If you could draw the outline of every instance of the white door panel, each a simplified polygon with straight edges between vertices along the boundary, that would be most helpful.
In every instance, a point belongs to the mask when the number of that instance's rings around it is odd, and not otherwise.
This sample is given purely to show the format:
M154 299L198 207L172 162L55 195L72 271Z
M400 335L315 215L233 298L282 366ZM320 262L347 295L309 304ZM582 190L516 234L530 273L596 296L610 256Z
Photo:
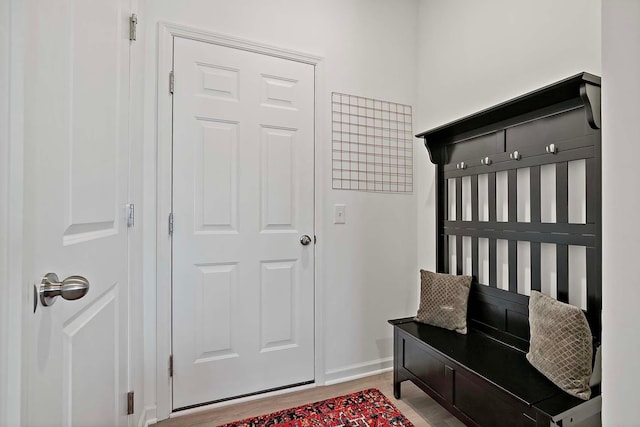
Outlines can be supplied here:
M314 66L245 51L175 37L174 45L173 210L175 224L172 244L173 292L173 405L174 409L314 380L313 278L313 245L300 245L301 234L313 235L314 74Z
M56 426L127 425L126 395L128 388L128 242L124 208L128 201L128 143L129 49L128 30L129 0L30 0L25 82L25 258L31 282L39 285L42 275L51 272L58 274L60 280L72 275L82 275L90 281L89 293L80 300L67 301L59 297L52 306L39 308L28 320L29 333L26 367L28 374L26 424L31 426L48 425Z

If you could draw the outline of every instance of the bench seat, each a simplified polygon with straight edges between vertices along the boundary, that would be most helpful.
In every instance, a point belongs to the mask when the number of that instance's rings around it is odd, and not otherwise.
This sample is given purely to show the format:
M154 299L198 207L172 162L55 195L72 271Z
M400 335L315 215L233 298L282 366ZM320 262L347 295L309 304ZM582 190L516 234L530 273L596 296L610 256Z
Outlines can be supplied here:
M394 394L400 399L400 383L405 380L410 380L468 425L506 426L519 425L549 425L553 422L563 423L559 416L568 413L575 413L575 419L592 415L582 411L575 412L575 408L583 406L585 401L566 394L541 374L528 362L522 349L507 345L485 333L473 328L465 335L417 322L410 317L388 321L394 326ZM599 399L599 390L595 388L592 399Z

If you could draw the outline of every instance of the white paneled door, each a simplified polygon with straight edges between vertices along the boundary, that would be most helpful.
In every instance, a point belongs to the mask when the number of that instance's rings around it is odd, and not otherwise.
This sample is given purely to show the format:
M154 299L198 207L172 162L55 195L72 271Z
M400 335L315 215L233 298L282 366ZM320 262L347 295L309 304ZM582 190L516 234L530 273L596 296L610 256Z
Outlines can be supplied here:
M129 0L26 0L25 84L25 221L24 262L29 282L38 286L46 273L54 273L59 277L50 276L50 296L60 293L49 307L38 304L36 312L26 314L25 357L26 386L24 426L127 426L128 358L128 235L125 211L128 196L129 142ZM76 278L61 281L75 275L84 276L89 282L89 292L80 299L67 300L81 295L82 281Z
M173 212L174 226L172 246L173 362L173 409L177 409L314 380L314 66L237 49L176 37L174 44Z

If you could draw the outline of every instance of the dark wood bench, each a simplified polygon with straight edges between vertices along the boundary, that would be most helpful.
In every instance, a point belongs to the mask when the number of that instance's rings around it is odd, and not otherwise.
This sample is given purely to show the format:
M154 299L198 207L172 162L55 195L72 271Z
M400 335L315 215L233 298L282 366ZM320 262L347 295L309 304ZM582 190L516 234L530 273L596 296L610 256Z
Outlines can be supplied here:
M396 398L401 399L401 382L410 380L467 425L496 426L547 426L555 424L562 426L575 425L600 413L601 401L599 386L592 388L592 399L585 401L571 396L561 390L535 369L526 359L525 343L494 330L472 320L467 335L416 322L412 317L388 321L394 326L394 393ZM499 299L495 296L488 296L486 291L501 291L497 289L474 289L470 296L470 304L476 314L482 311L482 299ZM513 308L514 304L509 301L509 306ZM479 288L483 285L474 285Z
M581 73L498 105L417 135L424 140L431 162L435 164L436 229L436 271L474 276L467 313L469 331L466 335L418 323L409 318L391 320L394 330L394 394L400 399L402 381L410 380L468 425L497 426L525 426L574 425L586 419L598 421L601 404L600 390L596 386L589 402L577 399L562 391L530 365L525 356L529 347L528 296L518 293L518 242L529 242L531 290L541 291L544 274L541 258L541 244L550 244L556 247L556 298L563 302L570 302L569 246L585 247L586 286L581 292L587 297L584 310L596 343L601 339L601 172L600 77ZM569 220L569 162L584 161L585 202L586 222L573 224ZM556 222L542 223L541 170L548 166L555 166ZM518 222L518 173L520 169L529 169L530 220ZM496 203L496 173L507 172L508 219L498 222ZM508 241L508 282L503 290L498 287L497 240ZM488 240L488 281L479 285L479 239ZM487 175L488 220L480 220L478 195L480 175ZM463 218L463 179L470 185L470 218ZM471 258L471 271L463 271L464 257ZM455 197L450 199L449 188L455 188ZM453 203L456 216L448 214ZM464 255L465 237L469 250Z

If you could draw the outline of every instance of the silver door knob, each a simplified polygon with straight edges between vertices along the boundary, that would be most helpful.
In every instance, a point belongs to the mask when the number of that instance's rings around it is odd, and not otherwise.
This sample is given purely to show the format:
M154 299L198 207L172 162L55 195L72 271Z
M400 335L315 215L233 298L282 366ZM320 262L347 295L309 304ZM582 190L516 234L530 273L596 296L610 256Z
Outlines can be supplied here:
M75 275L67 277L61 283L56 273L47 273L43 278L40 285L39 292L40 302L44 307L53 305L57 296L61 296L63 299L70 300L74 300L82 298L88 292L90 285L89 281L84 277Z
M311 243L311 239L310 236L307 235L303 235L300 239L300 243L305 246L310 244Z

